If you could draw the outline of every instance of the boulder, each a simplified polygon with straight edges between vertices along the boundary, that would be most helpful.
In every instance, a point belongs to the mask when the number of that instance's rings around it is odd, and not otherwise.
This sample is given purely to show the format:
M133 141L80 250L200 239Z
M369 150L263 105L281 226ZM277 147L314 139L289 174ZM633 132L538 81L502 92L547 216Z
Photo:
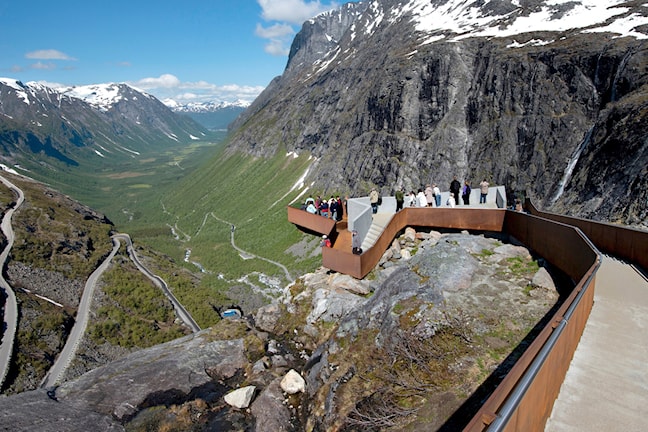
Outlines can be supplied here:
M414 243L416 240L416 231L414 228L408 227L405 230L405 232L403 237L406 242L409 242Z
M286 431L291 430L290 423L291 413L286 405L283 393L279 383L279 377L270 383L259 395L254 401L251 406L251 413L255 419L255 432L267 432Z
M520 257L526 260L531 260L531 256L527 248L510 244L506 244L495 248L494 251L497 254L502 255L506 258Z
M199 387L208 385L215 379L228 379L249 365L246 355L243 339L227 340L215 340L210 328L200 332L143 350L139 350L101 367L93 370L74 380L63 383L56 392L59 401L76 405L77 407L112 416L119 421L126 421L140 410L134 408L144 404L165 405L176 401Z
M283 391L289 394L294 394L305 391L305 381L298 372L293 369L291 369L284 377L281 381L280 385Z
M542 266L535 274L532 279L532 285L534 288L541 289L550 293L555 293L557 292L555 284L551 276L547 270Z
M264 331L268 332L272 332L279 319L281 316L281 309L278 304L272 303L262 307L258 309L255 315L255 323L256 327Z
M339 289L326 289L322 288L316 290L313 294L312 303L313 307L306 320L309 324L320 320L329 322L336 321L354 308L363 301L363 297L361 297L345 290Z
M224 398L225 402L231 406L240 409L244 409L248 407L253 399L256 388L255 386L247 386L235 390L225 395Z
M362 295L366 295L370 293L371 289L370 284L365 281L356 279L348 275L341 274L335 273L332 277L329 283L330 288L334 288L343 289L350 292Z

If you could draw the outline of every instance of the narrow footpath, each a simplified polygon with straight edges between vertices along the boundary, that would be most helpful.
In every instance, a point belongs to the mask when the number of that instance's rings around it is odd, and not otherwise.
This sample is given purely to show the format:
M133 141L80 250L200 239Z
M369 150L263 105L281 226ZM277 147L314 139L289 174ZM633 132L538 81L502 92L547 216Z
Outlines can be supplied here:
M635 432L648 431L648 280L632 266L605 255L597 273L593 308L545 428L546 432L616 431Z

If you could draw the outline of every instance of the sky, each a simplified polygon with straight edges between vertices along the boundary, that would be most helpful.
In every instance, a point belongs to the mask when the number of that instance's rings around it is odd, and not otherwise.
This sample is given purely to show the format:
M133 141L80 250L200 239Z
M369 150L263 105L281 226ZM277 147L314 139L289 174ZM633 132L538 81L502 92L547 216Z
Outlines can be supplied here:
M17 79L23 82L38 81L54 87L124 82L149 93L161 100L171 98L180 103L207 101L252 101L274 77L281 75L286 65L291 42L304 21L324 11L338 7L349 0L194 0L174 1L112 0L108 2L87 0L0 0L0 77Z

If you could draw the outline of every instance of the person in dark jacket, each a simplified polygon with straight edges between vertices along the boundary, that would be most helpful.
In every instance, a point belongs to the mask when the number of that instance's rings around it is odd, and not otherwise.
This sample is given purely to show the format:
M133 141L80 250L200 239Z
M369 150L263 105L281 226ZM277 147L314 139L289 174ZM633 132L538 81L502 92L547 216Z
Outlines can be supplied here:
M470 205L469 201L471 192L471 188L468 181L466 180L463 187L462 192L462 198L464 205Z
M396 212L402 210L404 202L404 193L402 189L398 189L395 193L396 205Z
M456 204L458 204L458 199L460 195L460 193L461 185L456 176L454 176L452 181L450 184L450 191L453 195L456 201Z

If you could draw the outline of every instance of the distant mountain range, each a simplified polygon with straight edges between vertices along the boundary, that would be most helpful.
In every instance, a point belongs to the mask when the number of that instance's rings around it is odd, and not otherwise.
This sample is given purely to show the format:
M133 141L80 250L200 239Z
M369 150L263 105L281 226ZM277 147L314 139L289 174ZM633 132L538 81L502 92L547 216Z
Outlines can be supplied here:
M249 107L250 102L240 100L232 103L220 101L218 102L213 101L207 102L193 102L185 104L181 104L172 99L166 99L162 102L175 112L185 114L203 126L211 130L226 130L230 124L242 113Z
M207 139L209 133L206 128L185 116L178 115L154 97L124 84L106 84L61 88L52 88L36 82L23 83L14 79L0 78L0 159L7 165L20 166L26 169L40 171L44 166L53 171L78 166L92 170L127 159L157 152L167 147Z

